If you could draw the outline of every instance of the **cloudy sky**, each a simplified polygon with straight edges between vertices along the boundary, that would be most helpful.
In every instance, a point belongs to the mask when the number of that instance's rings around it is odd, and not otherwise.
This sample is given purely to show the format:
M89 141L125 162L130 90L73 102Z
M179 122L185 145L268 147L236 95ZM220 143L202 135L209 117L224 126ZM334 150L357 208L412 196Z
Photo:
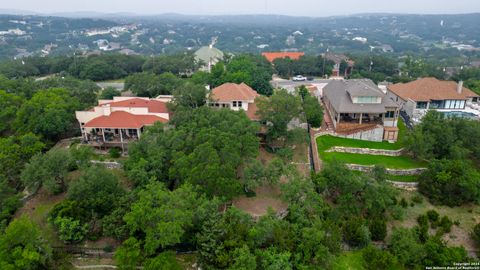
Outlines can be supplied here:
M92 11L112 13L119 12L131 12L141 14L157 14L175 12L173 13L212 15L223 14L274 14L319 16L342 15L371 12L408 13L463 13L480 12L480 0L403 0L399 1L385 0L288 0L169 0L1 0L0 9L13 9L33 11L43 13Z

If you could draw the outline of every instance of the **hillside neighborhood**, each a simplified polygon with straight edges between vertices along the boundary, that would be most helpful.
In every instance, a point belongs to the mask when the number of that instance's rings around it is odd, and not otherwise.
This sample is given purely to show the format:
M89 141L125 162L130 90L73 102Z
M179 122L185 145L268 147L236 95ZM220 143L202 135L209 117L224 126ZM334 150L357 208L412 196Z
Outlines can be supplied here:
M321 19L278 16L272 24L270 17L229 16L205 17L172 15L138 18L128 16L117 22L101 19L0 15L0 24L9 26L0 37L0 83L0 270L89 269L199 270L204 269L267 270L325 269L342 270L478 269L480 254L480 77L478 41L470 37L477 27L453 27L454 22L468 22L477 14L448 16L434 29L457 29L459 37L443 36L423 28L441 15L365 15ZM18 45L13 59L10 46L20 39L42 41L49 40L53 34L58 44L45 45L40 53L36 46ZM333 29L320 34L313 26ZM409 24L409 19L425 22L414 27ZM262 22L253 28L247 18ZM65 47L63 39L76 43ZM44 39L37 38L44 31Z

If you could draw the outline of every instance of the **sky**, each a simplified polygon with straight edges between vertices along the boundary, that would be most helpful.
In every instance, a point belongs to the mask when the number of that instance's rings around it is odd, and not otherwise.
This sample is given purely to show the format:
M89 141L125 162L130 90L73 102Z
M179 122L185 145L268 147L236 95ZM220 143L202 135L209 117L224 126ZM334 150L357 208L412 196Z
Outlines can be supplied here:
M173 13L203 15L236 14L275 14L318 17L336 15L348 15L360 13L376 13L380 12L395 13L438 14L465 13L480 12L480 0L358 0L236 0L107 0L1 0L0 9L11 9L33 11L40 13L75 12L92 11L107 13L127 12L147 15L167 13Z

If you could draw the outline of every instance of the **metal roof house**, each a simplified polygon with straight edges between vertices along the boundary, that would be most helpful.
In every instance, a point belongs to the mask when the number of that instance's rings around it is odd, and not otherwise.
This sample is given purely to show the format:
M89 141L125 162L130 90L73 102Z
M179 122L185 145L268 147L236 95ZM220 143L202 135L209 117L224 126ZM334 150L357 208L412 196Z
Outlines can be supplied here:
M213 66L223 59L224 55L224 53L220 50L210 45L211 46L206 46L202 47L195 52L195 59L204 63L204 66L201 68L205 71L210 72L212 67Z
M380 141L385 140L392 141L396 141L398 136L398 130L397 125L399 113L399 106L369 79L355 79L353 80L336 80L329 83L323 90L323 98L326 110L331 120L336 134L340 136L358 139L374 141Z

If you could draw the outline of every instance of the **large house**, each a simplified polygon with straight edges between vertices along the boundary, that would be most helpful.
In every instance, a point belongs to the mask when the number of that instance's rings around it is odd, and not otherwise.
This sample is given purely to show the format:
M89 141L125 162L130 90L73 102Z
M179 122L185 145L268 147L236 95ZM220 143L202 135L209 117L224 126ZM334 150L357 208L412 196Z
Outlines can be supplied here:
M256 121L260 118L256 115L257 107L255 103L255 99L260 95L248 85L244 83L239 84L231 83L225 83L213 89L210 94L209 99L207 102L209 106L213 107L222 108L228 108L237 111L241 110L245 111L247 115L250 119Z
M298 60L305 54L302 52L265 52L261 54L271 63L273 63L274 60L278 59L289 58L292 60Z
M154 99L135 97L114 97L114 100L99 100L99 104L87 111L76 111L76 117L80 125L82 136L84 141L94 146L103 147L122 147L129 142L136 140L140 137L145 127L152 125L156 122L167 123L170 117L166 104L170 98L165 97Z
M475 115L479 111L471 108L480 102L480 97L468 88L463 87L463 82L457 83L453 81L442 81L435 78L423 78L407 83L400 83L387 86L389 96L397 102L406 113L414 122L418 121L425 115L427 111L432 109L444 112L456 112Z
M324 54L325 59L334 62L334 65L332 69L332 77L337 77L341 76L348 77L352 72L355 62L349 58L345 55L341 54L334 54L328 52ZM340 67L342 63L343 62L347 63L343 74L340 74Z
M330 122L337 136L372 141L380 141L385 140L392 141L396 141L398 136L398 130L397 125L399 113L399 106L369 79L355 79L353 80L332 80L323 90L323 99L327 113L326 120Z

